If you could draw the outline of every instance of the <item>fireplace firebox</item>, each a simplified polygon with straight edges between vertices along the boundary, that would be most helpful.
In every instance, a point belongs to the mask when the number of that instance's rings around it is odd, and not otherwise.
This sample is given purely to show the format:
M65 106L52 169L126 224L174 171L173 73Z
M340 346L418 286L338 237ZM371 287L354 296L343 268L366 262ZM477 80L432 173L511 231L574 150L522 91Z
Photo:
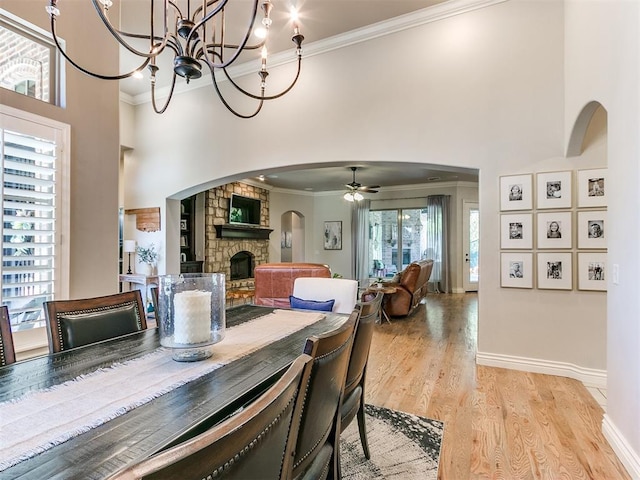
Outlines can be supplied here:
M231 280L239 280L253 277L254 265L254 256L250 252L242 251L235 254L230 260L230 272Z

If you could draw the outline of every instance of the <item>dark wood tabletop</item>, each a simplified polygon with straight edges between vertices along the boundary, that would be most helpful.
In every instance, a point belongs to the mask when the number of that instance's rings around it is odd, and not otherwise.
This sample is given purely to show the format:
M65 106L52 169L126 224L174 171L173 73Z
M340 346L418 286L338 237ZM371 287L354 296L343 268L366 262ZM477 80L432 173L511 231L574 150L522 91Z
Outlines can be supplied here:
M328 313L324 319L314 324L211 372L121 416L0 473L0 479L94 480L106 478L130 463L138 462L156 452L201 432L232 414L271 385L297 356L301 354L305 339L309 336L330 330L341 324L347 316ZM0 402L17 398L30 391L35 391L60 384L114 363L136 358L154 350L160 346L157 329L150 329L138 333L63 352L16 363L0 369ZM271 312L273 308L248 305L227 309L227 327L232 326Z

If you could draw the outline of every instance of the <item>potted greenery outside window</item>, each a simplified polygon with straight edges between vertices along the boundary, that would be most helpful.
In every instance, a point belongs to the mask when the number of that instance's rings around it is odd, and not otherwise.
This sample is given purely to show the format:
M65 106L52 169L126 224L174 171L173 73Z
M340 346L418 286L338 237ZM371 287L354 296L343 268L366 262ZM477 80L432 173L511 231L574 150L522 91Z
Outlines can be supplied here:
M142 265L141 273L142 273L148 276L151 276L155 274L155 270L158 258L158 253L155 249L155 246L152 242L148 247L138 246L136 248L136 253L138 257L138 263Z

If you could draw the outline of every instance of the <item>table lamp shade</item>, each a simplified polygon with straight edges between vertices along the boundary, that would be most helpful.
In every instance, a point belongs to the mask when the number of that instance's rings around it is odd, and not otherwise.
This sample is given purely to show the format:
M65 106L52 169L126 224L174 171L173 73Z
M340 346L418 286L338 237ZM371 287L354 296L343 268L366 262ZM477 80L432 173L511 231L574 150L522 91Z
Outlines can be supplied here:
M123 251L126 253L131 253L135 252L136 246L136 241L134 240L124 240L123 245Z

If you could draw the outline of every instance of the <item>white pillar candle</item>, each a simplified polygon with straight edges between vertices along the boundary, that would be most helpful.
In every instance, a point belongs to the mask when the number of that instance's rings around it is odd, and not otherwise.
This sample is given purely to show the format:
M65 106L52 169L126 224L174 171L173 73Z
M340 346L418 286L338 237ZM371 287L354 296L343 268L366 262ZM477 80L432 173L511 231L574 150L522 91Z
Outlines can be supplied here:
M211 292L191 290L174 294L174 343L179 344L193 344L206 342L210 341L211 331Z

